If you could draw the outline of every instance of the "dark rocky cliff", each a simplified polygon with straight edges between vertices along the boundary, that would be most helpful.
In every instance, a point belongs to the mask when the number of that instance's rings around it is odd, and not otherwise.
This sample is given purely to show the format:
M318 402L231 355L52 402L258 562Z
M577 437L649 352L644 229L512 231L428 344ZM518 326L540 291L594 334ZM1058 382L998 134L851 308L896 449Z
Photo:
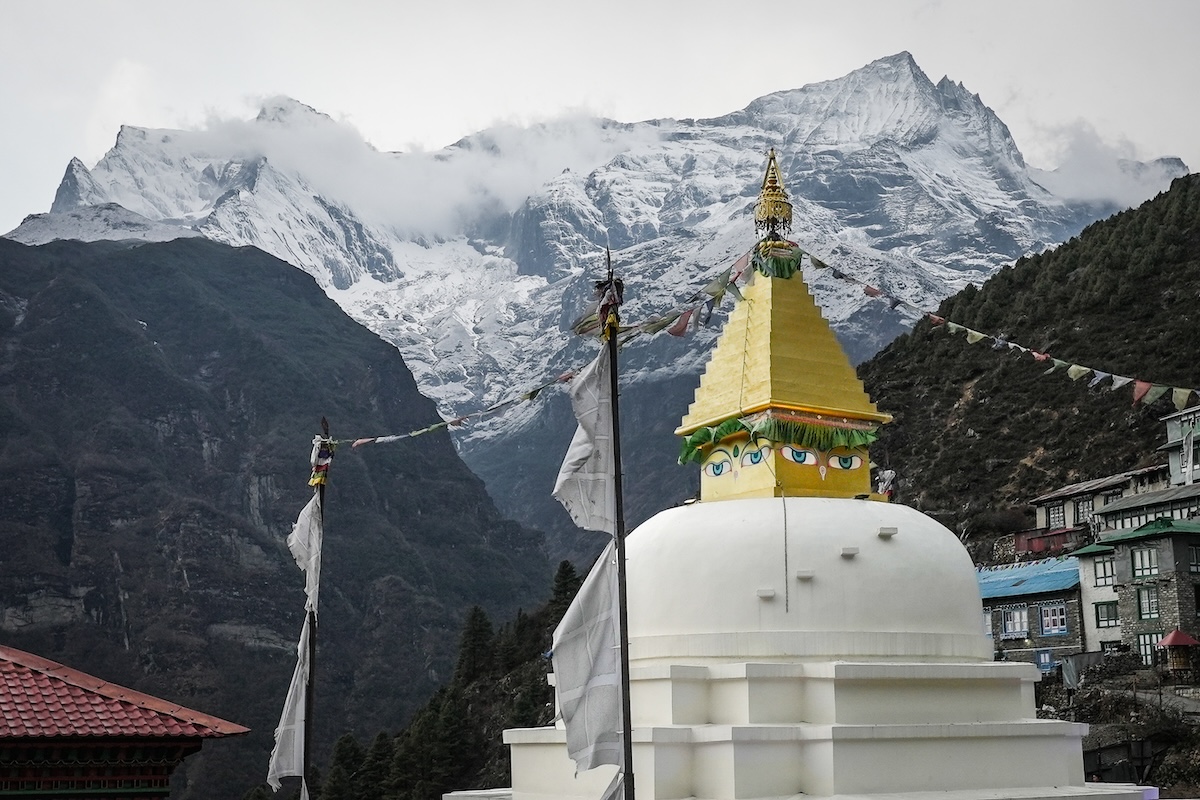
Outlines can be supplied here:
M0 513L0 641L252 727L250 737L208 746L180 770L177 797L237 797L263 778L303 619L303 577L286 550L285 537L311 491L307 485L309 444L323 414L339 439L411 430L437 421L433 403L421 396L397 351L349 319L306 274L253 248L236 249L198 239L152 244L55 242L35 249L0 239L0 445L7 472ZM502 617L543 600L550 582L541 536L500 517L479 480L457 458L447 435L440 433L388 445L337 451L328 492L318 671L318 753L325 754L336 732L396 729L453 671L457 633L464 611L475 603Z

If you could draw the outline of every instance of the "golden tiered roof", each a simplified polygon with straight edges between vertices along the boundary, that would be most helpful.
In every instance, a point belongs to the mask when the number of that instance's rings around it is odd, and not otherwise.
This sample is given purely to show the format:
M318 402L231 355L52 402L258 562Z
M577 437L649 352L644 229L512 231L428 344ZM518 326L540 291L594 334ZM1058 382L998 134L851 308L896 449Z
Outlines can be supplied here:
M890 421L890 415L879 412L867 393L798 271L790 280L757 275L743 293L745 299L734 308L710 358L693 401L676 434L687 434L733 417L743 417L764 410L773 409L880 423Z

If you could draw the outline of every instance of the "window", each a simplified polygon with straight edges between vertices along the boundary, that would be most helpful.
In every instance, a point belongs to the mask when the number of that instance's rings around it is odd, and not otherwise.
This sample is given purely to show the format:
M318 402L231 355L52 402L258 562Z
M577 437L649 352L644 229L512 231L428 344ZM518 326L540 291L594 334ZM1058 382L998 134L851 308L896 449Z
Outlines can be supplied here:
M1058 503L1047 507L1047 527L1052 529L1065 527L1065 511L1063 503Z
M1115 627L1119 625L1118 608L1118 603L1115 601L1095 604L1096 623L1098 628L1102 628Z
M1096 558L1094 562L1095 586L1110 586L1114 584L1115 568L1115 557L1110 555Z
M1121 652L1121 648L1122 644L1120 640L1112 640L1108 641L1100 641L1100 650L1106 654L1113 654Z
M1133 577L1142 577L1151 576L1159 574L1158 557L1157 549L1152 548L1145 548L1133 549L1132 554Z
M1200 546L1194 545L1189 545L1189 570L1193 573L1200 573Z
M983 631L985 635L989 637L993 636L993 613L991 608L984 607L982 617L983 625Z
M1042 605L1041 610L1041 630L1043 635L1055 635L1067 633L1066 610L1065 603L1057 603L1050 605Z
M1027 637L1028 631L1027 614L1028 610L1026 606L1020 606L1002 610L1002 620L1001 639Z
M1081 525L1087 523L1092 518L1094 509L1094 502L1092 497L1089 497L1075 500L1075 517L1074 521L1076 525Z
M1156 649L1155 645L1164 635L1160 632L1137 634L1137 649L1145 666L1152 666L1155 662Z
M1157 587L1151 586L1138 588L1137 592L1139 619L1157 619L1159 616L1159 601Z

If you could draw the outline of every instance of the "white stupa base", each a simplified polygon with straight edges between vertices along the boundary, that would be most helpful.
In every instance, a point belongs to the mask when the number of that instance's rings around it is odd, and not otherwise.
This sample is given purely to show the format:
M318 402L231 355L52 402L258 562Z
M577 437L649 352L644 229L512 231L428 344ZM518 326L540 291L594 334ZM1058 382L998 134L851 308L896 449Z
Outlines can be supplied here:
M1104 797L1144 800L1144 787L1084 783L1080 743L1087 725L1034 718L1033 685L1040 677L1030 663L937 663L822 662L650 666L631 669L635 779L638 800L770 800L776 798L848 797L971 800ZM616 767L602 767L577 775L566 750L564 729L548 727L505 731L512 756L513 800L598 800L610 782Z

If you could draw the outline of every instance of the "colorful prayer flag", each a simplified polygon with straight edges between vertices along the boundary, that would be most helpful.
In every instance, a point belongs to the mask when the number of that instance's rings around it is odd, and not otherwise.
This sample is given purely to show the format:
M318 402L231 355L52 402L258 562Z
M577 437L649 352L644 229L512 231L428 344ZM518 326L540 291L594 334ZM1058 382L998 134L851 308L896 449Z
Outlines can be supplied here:
M1137 405L1147 394L1153 386L1148 382L1138 380L1134 380L1133 399L1133 405Z
M328 471L336 445L331 439L319 435L314 436L310 458L312 471L309 482L310 487L326 484Z
M1171 387L1160 385L1153 385L1151 389L1146 394L1144 401L1147 406L1155 402L1166 394Z
M977 343L987 337L984 334L967 328L966 339L968 343L973 344Z
M688 309L681 313L677 321L667 331L671 336L681 337L686 334L688 323L693 313L693 309Z
M1189 388L1174 388L1172 391L1172 400L1177 410L1181 411L1186 408L1193 390Z
M1077 380L1091 372L1091 369L1077 364L1071 364L1067 370L1067 375L1073 380Z

